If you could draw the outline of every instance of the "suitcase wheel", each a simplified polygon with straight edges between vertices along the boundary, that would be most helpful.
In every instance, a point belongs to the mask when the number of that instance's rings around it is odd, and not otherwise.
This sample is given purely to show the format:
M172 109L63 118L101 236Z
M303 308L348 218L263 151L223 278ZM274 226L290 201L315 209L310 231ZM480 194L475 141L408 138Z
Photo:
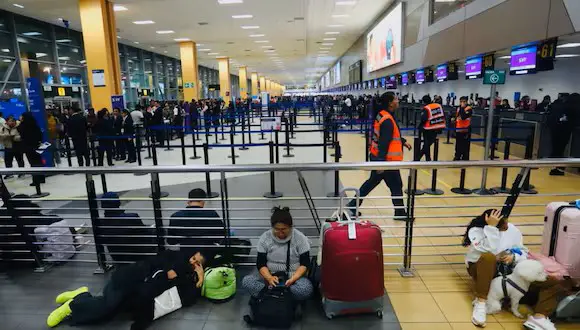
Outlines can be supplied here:
M378 318L381 319L383 319L383 312L381 311L377 311L377 313L376 313Z

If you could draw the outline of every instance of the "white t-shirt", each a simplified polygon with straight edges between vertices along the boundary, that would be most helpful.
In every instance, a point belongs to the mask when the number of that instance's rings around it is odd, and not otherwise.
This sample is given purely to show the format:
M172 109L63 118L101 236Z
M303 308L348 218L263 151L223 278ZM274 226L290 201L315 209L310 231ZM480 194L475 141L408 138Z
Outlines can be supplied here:
M491 226L486 226L483 228L471 228L468 234L471 244L465 258L466 262L474 263L478 261L482 253L491 253L497 255L506 250L514 248L519 248L523 254L514 254L515 257L514 262L516 263L527 258L527 250L523 244L523 236L519 229L509 222L507 231L500 231L497 227Z
M347 107L351 107L352 105L352 103L350 99L351 98L347 98L345 101L345 104Z

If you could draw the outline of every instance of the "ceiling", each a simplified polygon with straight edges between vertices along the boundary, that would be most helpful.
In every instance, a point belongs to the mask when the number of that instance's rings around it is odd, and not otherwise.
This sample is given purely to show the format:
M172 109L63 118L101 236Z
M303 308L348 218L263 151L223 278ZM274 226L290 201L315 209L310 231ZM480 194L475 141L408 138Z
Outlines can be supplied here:
M237 66L248 66L250 72L257 72L283 84L304 84L318 79L362 34L394 0L243 0L243 4L219 4L217 0L114 0L115 4L124 6L128 10L116 12L117 27L121 42L137 47L169 56L179 58L179 45L175 38L188 38L198 43L198 60L201 65L217 68L216 56L229 56L232 63L231 72L237 74ZM1 0L0 8L55 24L62 24L59 18L69 20L71 29L81 30L78 0ZM156 24L136 25L133 21L153 20ZM252 15L252 18L234 19L232 15ZM173 30L173 34L156 34L161 30ZM242 26L260 26L256 29L242 29ZM14 7L12 3L18 3L25 8ZM263 34L265 37L249 37L255 34ZM324 40L324 38L336 38L336 40ZM339 1L347 5L338 5ZM260 43L255 41L269 41Z

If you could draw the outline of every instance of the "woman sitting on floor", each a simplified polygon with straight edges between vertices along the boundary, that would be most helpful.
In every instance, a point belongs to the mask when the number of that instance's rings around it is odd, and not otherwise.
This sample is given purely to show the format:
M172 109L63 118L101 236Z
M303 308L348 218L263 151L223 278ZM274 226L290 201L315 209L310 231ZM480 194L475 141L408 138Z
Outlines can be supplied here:
M489 209L471 221L467 228L463 241L463 246L470 248L465 257L469 275L475 280L475 297L472 318L473 324L480 327L486 327L486 302L491 282L498 274L498 266L503 264L508 266L513 266L523 260L527 259L527 250L524 246L522 232L513 224L509 223L507 218L503 217L500 211ZM562 281L550 277L544 282L533 282L528 293L537 293L539 298L534 308L535 314L529 316L524 325L527 329L540 330L552 330L557 329L548 317L555 311L558 303L558 296L565 292ZM508 250L512 253L504 253Z

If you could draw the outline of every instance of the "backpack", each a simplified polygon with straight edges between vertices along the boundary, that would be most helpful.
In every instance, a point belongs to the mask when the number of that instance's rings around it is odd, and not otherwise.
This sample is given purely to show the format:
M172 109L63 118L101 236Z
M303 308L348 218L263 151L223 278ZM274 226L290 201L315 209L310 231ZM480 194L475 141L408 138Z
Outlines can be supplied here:
M206 269L201 294L209 300L215 303L222 303L228 301L235 296L237 287L236 274L235 270L230 267L223 266L223 267L210 268Z

